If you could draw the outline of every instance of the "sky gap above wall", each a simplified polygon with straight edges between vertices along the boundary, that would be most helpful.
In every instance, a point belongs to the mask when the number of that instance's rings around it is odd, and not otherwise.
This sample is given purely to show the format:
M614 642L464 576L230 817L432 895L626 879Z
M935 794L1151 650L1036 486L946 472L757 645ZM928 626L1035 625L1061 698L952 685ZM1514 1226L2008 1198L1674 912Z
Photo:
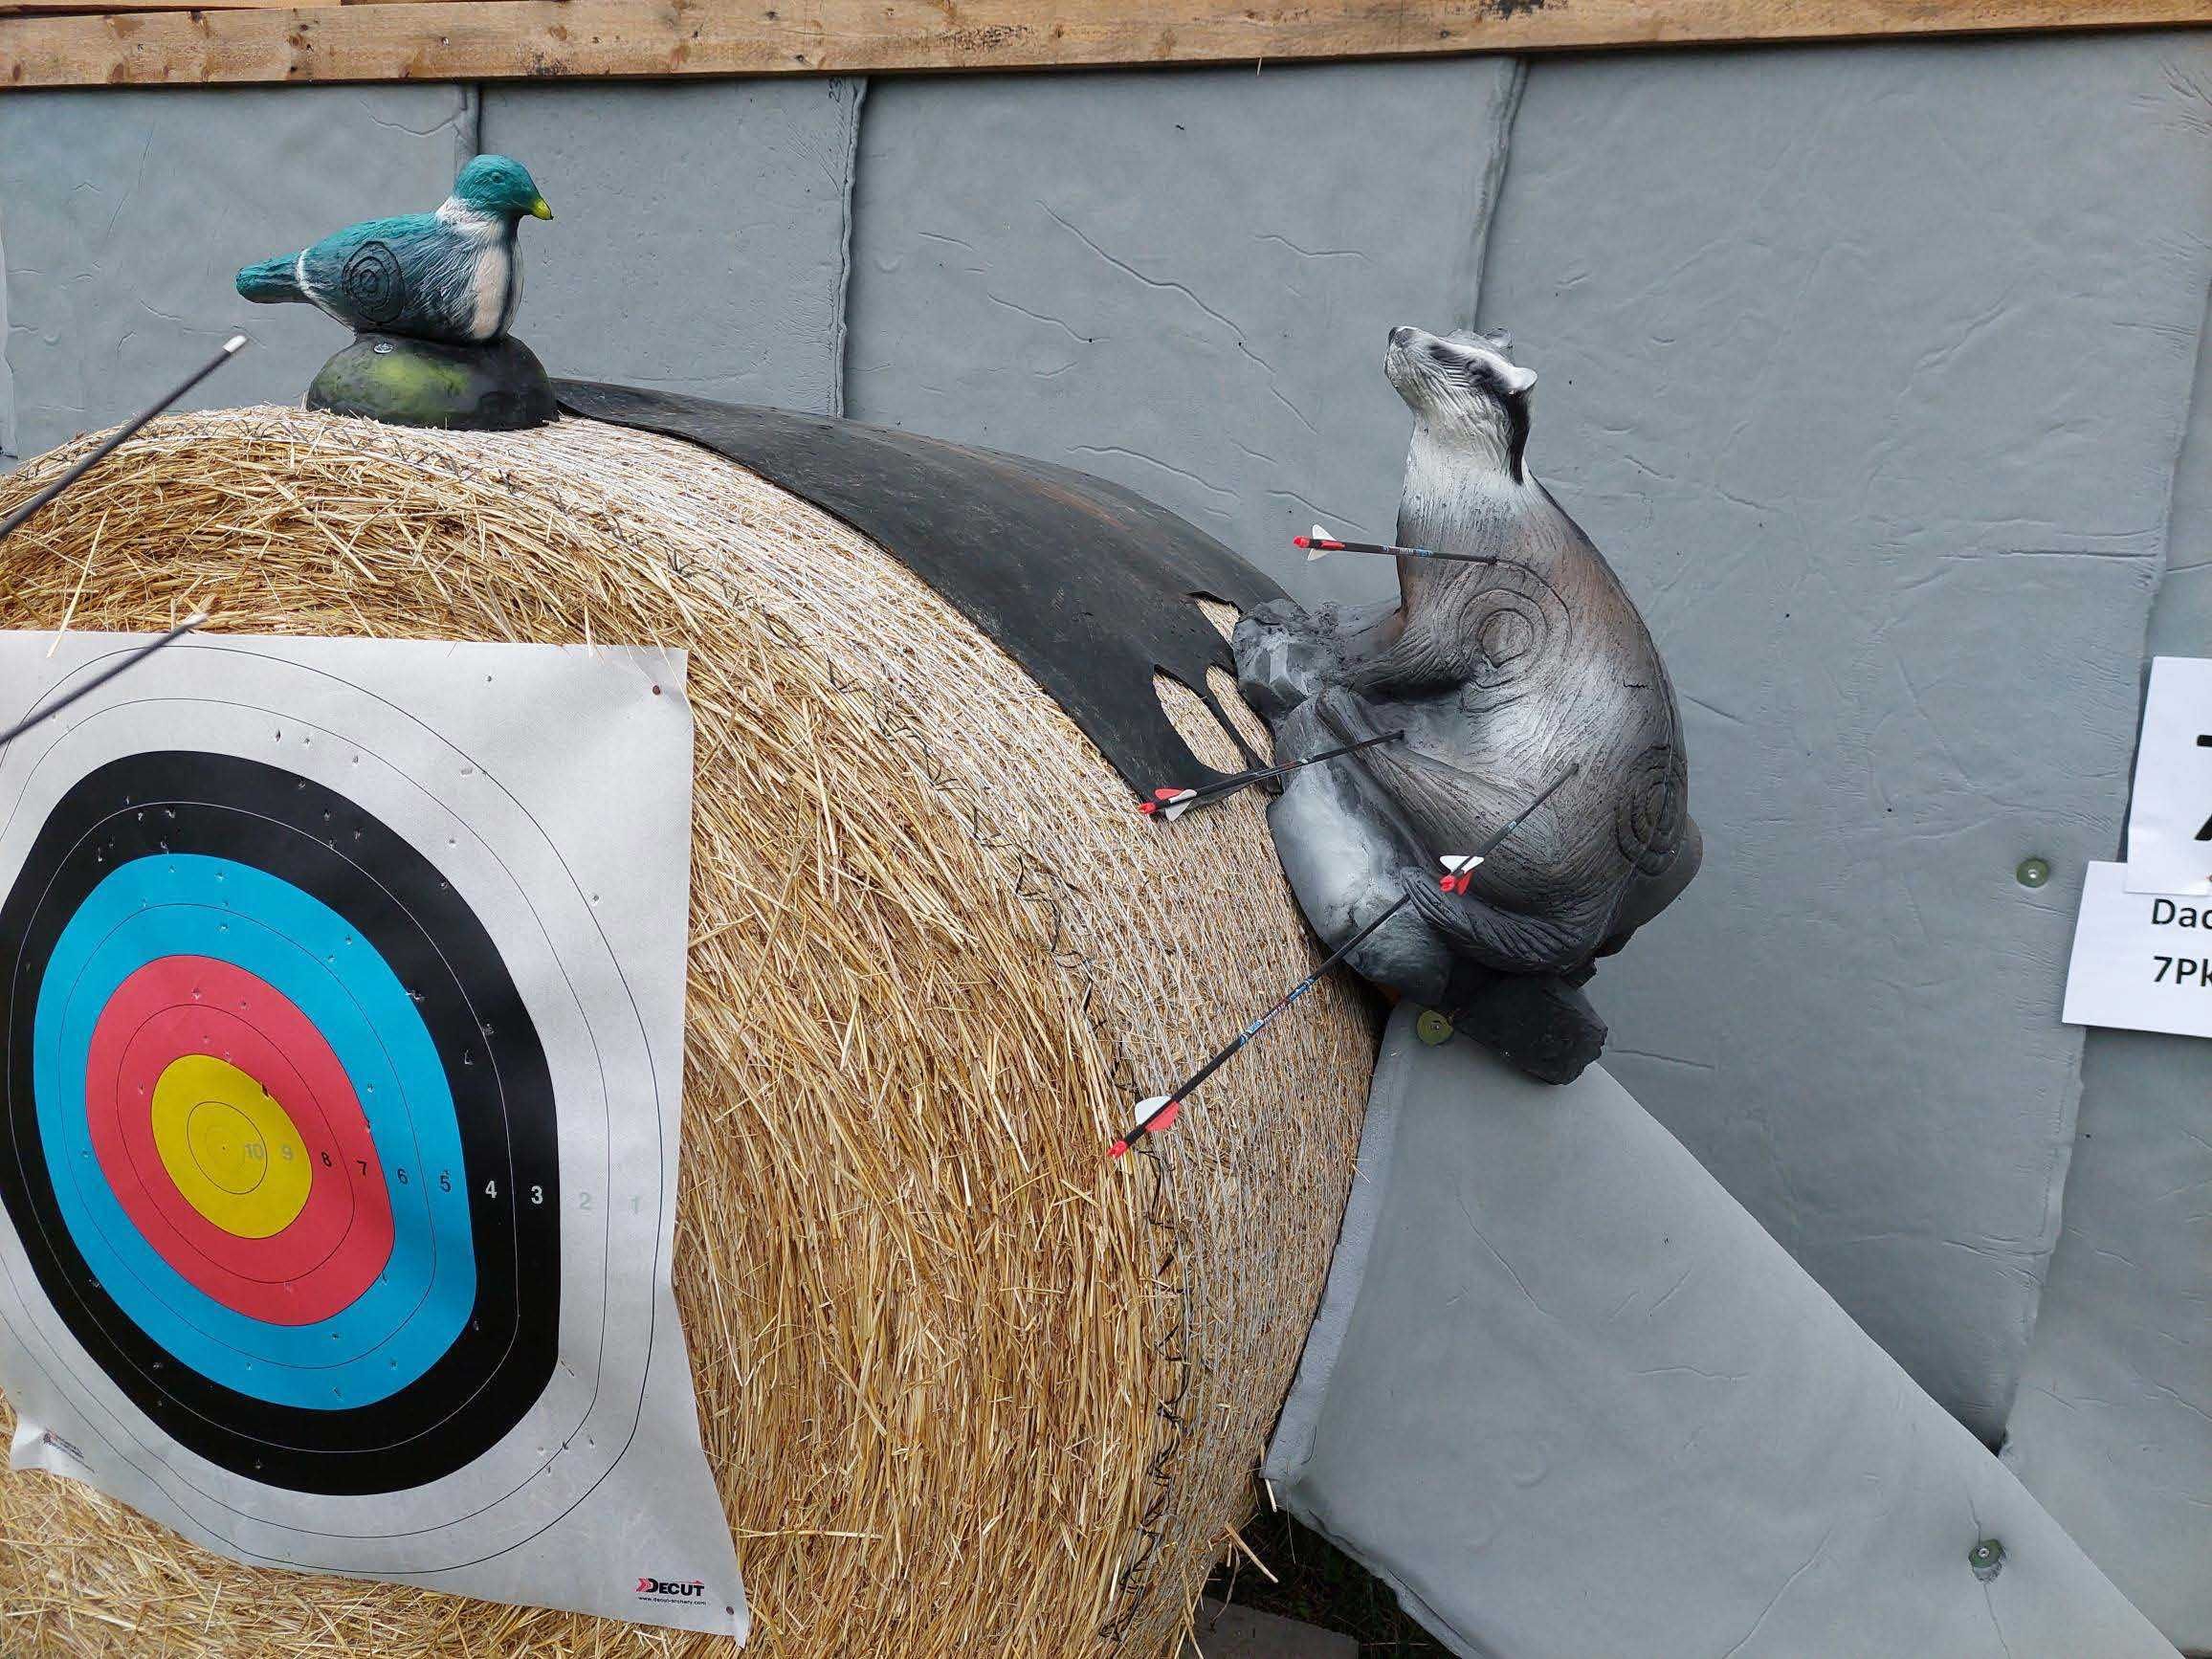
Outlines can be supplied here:
M1392 0L1068 0L1047 10L1032 0L312 0L281 6L266 0L141 0L111 6L87 0L0 0L0 86L48 86L876 73L1248 62L1700 44L1755 43L2212 23L2212 0L1437 0L1411 8Z

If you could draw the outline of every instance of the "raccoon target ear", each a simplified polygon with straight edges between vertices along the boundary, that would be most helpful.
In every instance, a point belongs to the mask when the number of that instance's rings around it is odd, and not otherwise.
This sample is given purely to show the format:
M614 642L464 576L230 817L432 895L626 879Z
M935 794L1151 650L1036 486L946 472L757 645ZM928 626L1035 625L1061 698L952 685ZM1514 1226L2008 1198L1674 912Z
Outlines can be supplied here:
M1537 382L1538 377L1534 370L1516 365L1506 364L1500 365L1497 371L1502 383L1510 394L1518 395L1526 393Z

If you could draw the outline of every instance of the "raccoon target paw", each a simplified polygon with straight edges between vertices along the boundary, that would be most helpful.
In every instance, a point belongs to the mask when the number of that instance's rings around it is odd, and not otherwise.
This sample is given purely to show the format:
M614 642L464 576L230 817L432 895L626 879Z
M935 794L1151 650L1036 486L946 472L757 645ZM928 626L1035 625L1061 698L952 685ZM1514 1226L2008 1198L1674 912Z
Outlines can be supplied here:
M1239 621L1230 639L1240 690L1250 704L1272 722L1316 695L1339 658L1335 607L1310 612L1288 599L1260 605Z

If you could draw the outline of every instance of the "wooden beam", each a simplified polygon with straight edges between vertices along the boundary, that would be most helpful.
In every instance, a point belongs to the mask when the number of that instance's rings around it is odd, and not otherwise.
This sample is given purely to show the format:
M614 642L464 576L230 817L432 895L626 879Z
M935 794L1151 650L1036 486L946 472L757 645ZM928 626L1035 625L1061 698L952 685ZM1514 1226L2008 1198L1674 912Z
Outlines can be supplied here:
M0 0L0 17L69 14L108 15L164 11L260 11L320 10L343 6L435 3L434 0Z
M2024 31L2197 25L2212 22L2212 0L513 0L421 2L0 17L0 86L120 85L974 71L1558 51L1635 46L1771 43Z
M288 9L293 0L210 0L205 6L194 0L138 0L132 4L95 5L88 0L0 0L0 17L73 13L107 14L131 11L251 9ZM339 0L299 0L301 5L339 4Z

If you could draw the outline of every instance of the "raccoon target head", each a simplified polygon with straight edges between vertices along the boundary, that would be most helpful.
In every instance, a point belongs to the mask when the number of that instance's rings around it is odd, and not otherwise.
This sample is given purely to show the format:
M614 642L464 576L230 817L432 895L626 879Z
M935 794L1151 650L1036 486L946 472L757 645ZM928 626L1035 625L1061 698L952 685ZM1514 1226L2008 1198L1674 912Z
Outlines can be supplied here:
M1534 371L1514 364L1506 354L1511 336L1501 329L1485 335L1463 330L1440 337L1408 324L1391 329L1384 365L1386 377L1434 438L1492 455L1517 482L1524 481L1523 455L1529 429L1528 394L1537 378Z

